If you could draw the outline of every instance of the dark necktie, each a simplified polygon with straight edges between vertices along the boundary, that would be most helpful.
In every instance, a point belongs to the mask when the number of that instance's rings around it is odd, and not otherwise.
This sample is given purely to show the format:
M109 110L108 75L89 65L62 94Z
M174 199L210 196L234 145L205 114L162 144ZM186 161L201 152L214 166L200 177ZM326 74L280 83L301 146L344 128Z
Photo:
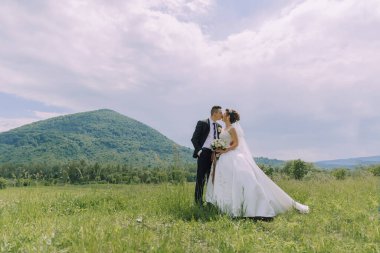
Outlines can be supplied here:
M216 123L213 123L214 133L214 139L217 139L217 132Z

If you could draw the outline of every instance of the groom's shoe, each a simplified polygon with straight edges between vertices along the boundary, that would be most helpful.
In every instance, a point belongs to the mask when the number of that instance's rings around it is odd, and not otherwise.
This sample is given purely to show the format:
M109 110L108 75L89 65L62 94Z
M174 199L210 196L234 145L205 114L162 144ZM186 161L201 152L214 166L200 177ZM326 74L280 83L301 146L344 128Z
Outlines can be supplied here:
M195 201L195 205L201 208L203 207L203 202L201 201Z

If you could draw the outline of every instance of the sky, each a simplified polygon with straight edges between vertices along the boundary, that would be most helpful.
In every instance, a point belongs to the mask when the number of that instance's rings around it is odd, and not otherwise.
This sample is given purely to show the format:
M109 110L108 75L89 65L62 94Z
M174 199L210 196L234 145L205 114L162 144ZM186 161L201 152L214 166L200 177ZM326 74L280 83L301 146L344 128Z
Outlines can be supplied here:
M147 124L181 145L192 147L190 140L197 121L209 117L211 106L216 105L237 110L241 116L241 123L253 155L287 160L299 158L308 161L380 155L380 84L378 80L380 71L380 0L357 1L353 0L233 0L127 0L93 1L79 0L54 1L3 0L0 6L0 133L25 124L61 115L106 108L111 109Z

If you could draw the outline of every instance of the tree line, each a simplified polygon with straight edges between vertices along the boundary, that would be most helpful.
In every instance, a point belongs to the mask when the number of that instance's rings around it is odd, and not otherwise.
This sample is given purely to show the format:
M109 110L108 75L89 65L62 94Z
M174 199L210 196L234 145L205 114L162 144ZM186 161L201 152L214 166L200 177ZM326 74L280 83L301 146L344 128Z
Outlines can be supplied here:
M177 159L175 163L165 166L161 165L156 167L152 166L148 168L140 166L133 166L129 164L110 164L90 163L83 160L77 161L72 161L62 164L49 165L48 163L42 163L25 165L7 164L0 165L0 188L4 188L6 185L19 186L29 186L37 183L45 185L66 184L79 184L100 183L123 184L136 184L143 183L147 184L172 183L195 182L196 176L196 163L183 163ZM325 173L329 173L337 179L344 179L350 174L350 170L343 168L327 171L315 168L313 164L298 160L287 161L284 166L276 166L260 164L259 167L269 176L282 175L292 179L301 180L308 174L318 172ZM364 169L376 176L380 176L380 165L375 165Z

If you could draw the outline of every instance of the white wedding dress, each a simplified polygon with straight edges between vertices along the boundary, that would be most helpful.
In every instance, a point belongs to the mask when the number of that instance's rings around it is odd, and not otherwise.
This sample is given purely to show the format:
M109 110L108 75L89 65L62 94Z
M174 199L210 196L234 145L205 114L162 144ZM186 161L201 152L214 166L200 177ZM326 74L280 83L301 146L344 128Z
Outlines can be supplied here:
M212 179L214 171L211 171L207 185L206 196L206 201L217 206L223 212L235 217L272 217L285 212L293 207L302 213L308 213L310 208L295 201L269 178L258 166L253 159L245 140L243 131L238 122L231 125L235 128L238 136L239 144L235 149L220 155L215 167L214 184ZM227 143L231 143L231 137L228 131L223 130L219 137Z

